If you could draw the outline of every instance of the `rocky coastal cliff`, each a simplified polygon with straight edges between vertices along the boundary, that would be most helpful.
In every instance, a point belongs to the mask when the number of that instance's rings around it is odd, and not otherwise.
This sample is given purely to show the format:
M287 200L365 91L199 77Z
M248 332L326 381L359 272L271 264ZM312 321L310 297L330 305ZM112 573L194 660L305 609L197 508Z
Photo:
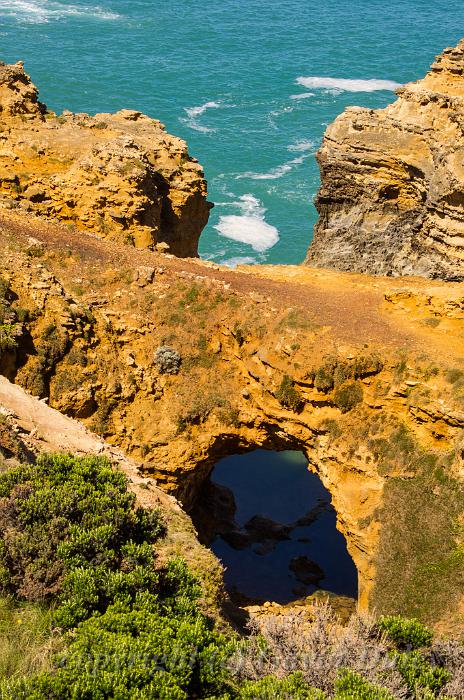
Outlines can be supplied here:
M180 257L196 256L200 234L208 220L210 206L206 199L207 193L202 168L196 160L189 156L185 142L167 133L160 122L135 111L122 110L114 114L73 114L67 111L58 117L38 101L38 91L20 63L10 66L0 62L0 198L4 207L18 207L47 218L56 219L99 237L150 248L163 243L166 250Z
M178 497L188 511L198 502L215 462L222 456L259 448L302 450L332 496L338 523L359 574L360 605L381 611L413 614L445 628L459 625L462 597L460 552L464 506L462 432L464 425L464 376L461 368L464 300L461 285L421 280L387 280L288 266L272 266L232 271L199 261L186 261L93 238L61 227L10 212L0 220L0 274L3 298L0 331L0 372L64 414L77 418L140 464L145 475L155 479L163 490ZM172 364L160 361L159 348L167 348Z
M322 182L316 202L319 218L306 261L308 265L382 275L415 275L452 280L464 280L464 40L456 47L447 49L436 59L425 79L406 85L397 91L398 100L382 111L350 107L327 129L318 157Z

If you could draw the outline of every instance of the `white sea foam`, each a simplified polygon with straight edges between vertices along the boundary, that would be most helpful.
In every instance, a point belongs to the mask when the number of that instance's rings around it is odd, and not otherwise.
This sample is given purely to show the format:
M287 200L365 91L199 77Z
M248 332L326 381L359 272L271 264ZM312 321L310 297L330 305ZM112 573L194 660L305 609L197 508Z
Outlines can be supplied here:
M269 118L271 120L275 117L279 117L289 113L293 112L294 108L293 106L286 106L282 108L271 112L270 111Z
M288 151L293 152L301 152L314 151L316 147L314 141L302 139L298 141L293 144L290 144L287 148Z
M240 174L236 176L236 179L269 180L275 180L281 178L291 171L297 166L304 162L305 159L309 157L308 149L314 150L313 143L308 141L302 141L287 147L289 151L298 152L303 154L278 166L265 173L251 172L251 171Z
M205 113L208 109L218 109L224 106L221 103L213 101L209 101L199 106L184 108L188 118L181 118L180 121L186 124L190 128L201 133L213 133L215 130L204 125L199 122L199 117Z
M84 17L105 20L116 20L121 18L121 15L111 11L106 10L98 6L82 5L78 5L60 2L53 0L0 0L0 16L13 18L22 23L41 24L55 20L59 20L68 17Z
M292 170L293 166L293 161L291 161L276 167L266 173L248 172L243 173L236 176L236 179L268 180L279 179Z
M191 129L198 132L203 133L212 133L215 131L213 128L207 127L199 123L195 119L180 118L179 121L187 125Z
M219 222L215 227L221 236L249 245L257 252L263 252L274 246L279 241L279 234L277 228L267 223L264 218L266 210L258 199L251 194L245 194L240 197L238 201L234 203L241 213L238 215L233 214L229 215L221 216Z
M305 77L301 77L296 78L296 83L306 88L315 89L320 89L322 88L353 92L371 92L384 90L393 91L402 85L390 80L368 79L349 79L339 78L319 77L315 76ZM308 94L304 92L301 96L297 95L293 96L293 99L300 99Z
M315 96L315 93L311 92L305 92L307 93L303 93L292 95L291 94L290 99L294 100L298 100L310 98Z
M202 105L194 107L188 108L184 108L189 117L195 118L203 114L207 109L216 108L216 109L222 107L218 102L210 101Z

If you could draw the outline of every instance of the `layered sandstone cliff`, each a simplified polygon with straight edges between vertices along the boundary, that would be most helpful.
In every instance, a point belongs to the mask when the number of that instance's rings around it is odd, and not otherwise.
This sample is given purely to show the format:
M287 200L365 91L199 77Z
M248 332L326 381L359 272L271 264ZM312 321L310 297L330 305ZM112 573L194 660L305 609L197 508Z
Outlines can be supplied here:
M316 201L319 219L306 262L314 266L392 276L415 275L452 280L464 280L464 40L455 48L448 48L436 59L425 79L406 85L397 91L398 100L384 110L373 110L356 107L348 108L327 130L318 157L323 182Z
M206 199L206 184L201 167L195 159L189 156L185 142L167 133L160 122L135 111L122 110L114 114L98 114L94 117L66 112L57 116L38 101L38 92L21 64L9 65L0 63L0 196L5 207L20 207L44 217L57 219L100 237L152 248L161 242L169 252L181 257L196 256L200 234L207 222L210 206Z

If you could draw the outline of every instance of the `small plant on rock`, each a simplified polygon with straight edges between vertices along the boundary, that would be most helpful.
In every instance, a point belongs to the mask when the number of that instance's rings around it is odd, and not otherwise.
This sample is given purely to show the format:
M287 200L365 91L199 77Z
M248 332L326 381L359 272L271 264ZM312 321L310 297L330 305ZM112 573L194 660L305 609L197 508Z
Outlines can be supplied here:
M363 398L363 389L361 383L357 381L349 381L337 388L334 395L334 404L344 413L351 411L355 406L362 402Z
M155 353L155 362L161 374L176 374L179 372L181 363L181 357L179 353L171 347L165 346L159 346Z
M276 393L276 397L281 405L293 411L298 412L303 408L304 403L301 396L295 387L293 379L287 375L284 375L280 386Z

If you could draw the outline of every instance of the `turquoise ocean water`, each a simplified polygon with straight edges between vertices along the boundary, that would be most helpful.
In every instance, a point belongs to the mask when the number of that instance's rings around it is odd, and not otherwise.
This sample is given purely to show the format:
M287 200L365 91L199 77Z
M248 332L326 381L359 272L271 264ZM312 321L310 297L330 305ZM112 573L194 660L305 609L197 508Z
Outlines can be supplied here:
M304 257L317 215L311 202L318 188L318 169L314 156L327 124L349 104L381 108L393 99L394 85L421 78L436 53L464 37L464 3L460 0L303 0L213 0L201 3L190 0L109 0L64 2L56 0L0 0L0 59L11 63L22 58L48 106L58 112L64 108L92 113L130 107L161 119L170 131L188 140L190 151L204 165L211 199L216 205L201 242L201 256L221 263L252 262L299 263Z

